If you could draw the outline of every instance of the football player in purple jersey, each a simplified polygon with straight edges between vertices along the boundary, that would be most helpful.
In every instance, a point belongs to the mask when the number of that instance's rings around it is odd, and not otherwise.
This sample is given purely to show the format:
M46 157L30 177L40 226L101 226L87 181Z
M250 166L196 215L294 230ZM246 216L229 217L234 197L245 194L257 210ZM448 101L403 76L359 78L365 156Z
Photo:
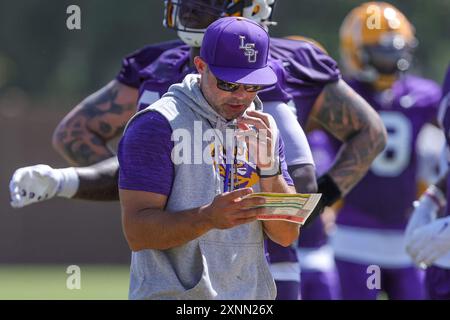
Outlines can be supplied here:
M430 185L426 191L414 205L415 209L408 223L406 234L406 247L408 252L417 265L426 268L426 276L425 280L427 297L431 299L445 299L450 300L450 223L449 210L448 206L450 193L449 185L450 181L447 167L442 172L442 176L434 185ZM446 144L443 154L448 166L450 142L450 64L449 66L446 75L443 87L443 97L441 101L438 117L439 122L445 134Z
M341 52L347 83L372 105L382 118L388 133L388 140L385 150L376 158L367 174L360 182L344 199L344 204L337 217L337 227L332 239L336 263L339 274L343 299L376 299L380 290L385 291L390 299L424 299L423 275L416 269L404 248L403 235L411 208L411 204L418 192L418 175L417 138L425 124L435 121L441 90L435 82L405 72L411 64L413 50L417 43L413 27L404 15L396 8L384 2L368 2L354 9L347 15L340 29Z
M173 41L145 47L126 57L122 64L122 70L108 85L84 100L65 117L55 131L53 145L69 163L80 166L95 165L91 167L56 169L46 166L30 167L19 169L11 181L12 205L18 207L60 195L65 197L98 200L117 200L117 161L107 142L119 135L135 110L133 106L138 104L139 109L154 102L174 83L178 82L187 74L193 72L192 59L198 54L204 29L219 17L229 15L240 15L256 21L265 26L272 24L270 16L274 0L234 1L180 1L166 1L164 25L176 30L182 41ZM369 105L342 80L336 62L317 47L306 41L271 38L270 63L280 80L275 87L262 91L259 95L264 104L264 111L270 113L278 123L286 146L286 158L290 172L298 192L313 192L317 190L323 194L320 207L331 204L344 195L365 175L372 161L385 145L386 133L381 121ZM298 147L305 142L300 125L306 126L307 121L319 123L340 140L344 142L332 167L316 182L314 169L310 154L298 152L305 149ZM293 298L298 294L298 275L295 279L278 282L279 298ZM286 261L298 264L294 248L280 249L280 253L270 256L273 263ZM291 113L288 104L295 106L298 120Z

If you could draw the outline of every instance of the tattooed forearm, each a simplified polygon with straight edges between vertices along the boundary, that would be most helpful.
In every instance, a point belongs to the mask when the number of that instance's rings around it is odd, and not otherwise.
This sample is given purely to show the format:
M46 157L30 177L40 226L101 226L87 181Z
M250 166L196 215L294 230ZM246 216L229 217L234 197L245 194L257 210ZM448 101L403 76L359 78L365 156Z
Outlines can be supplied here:
M70 164L80 166L86 166L111 157L115 154L107 147L107 142L121 134L127 122L136 111L137 90L133 88L126 86L114 80L97 92L88 97L83 101L63 119L56 129L53 136L53 144L55 148Z
M79 185L77 193L72 197L74 198L86 200L109 201L119 200L118 191L118 174L119 164L116 156L112 158L102 161L92 166L76 168L79 179Z
M385 128L378 114L372 109L368 103L355 92L342 80L336 83L328 84L324 89L314 108L312 116L318 122L328 131L344 143L338 153L335 161L328 173L340 189L343 195L346 195L363 177L367 172L372 162L379 153L384 149L387 135Z

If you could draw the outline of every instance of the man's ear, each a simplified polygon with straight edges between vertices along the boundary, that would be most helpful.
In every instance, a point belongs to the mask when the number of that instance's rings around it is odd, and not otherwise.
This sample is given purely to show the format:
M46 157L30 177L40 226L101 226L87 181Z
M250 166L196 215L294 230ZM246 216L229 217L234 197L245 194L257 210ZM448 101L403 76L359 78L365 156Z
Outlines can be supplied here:
M198 73L201 74L205 73L207 69L207 65L205 61L201 58L199 57L201 56L197 56L195 57L194 58L194 64L196 68Z

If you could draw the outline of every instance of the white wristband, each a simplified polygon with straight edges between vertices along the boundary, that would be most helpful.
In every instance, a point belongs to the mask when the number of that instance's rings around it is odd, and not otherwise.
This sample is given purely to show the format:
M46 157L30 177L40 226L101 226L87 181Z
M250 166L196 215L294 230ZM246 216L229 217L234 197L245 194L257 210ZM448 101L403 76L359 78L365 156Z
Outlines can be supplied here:
M71 167L67 167L69 168L57 169L61 175L60 185L59 183L58 188L58 189L56 194L61 197L70 198L71 198L75 195L78 190L79 184L79 178L75 168Z

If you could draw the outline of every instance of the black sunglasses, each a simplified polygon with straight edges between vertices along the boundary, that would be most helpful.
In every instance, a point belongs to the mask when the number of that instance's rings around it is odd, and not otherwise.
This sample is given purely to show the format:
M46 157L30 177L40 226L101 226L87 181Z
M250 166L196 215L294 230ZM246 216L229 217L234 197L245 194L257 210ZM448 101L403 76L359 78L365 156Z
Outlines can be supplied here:
M246 85L229 82L220 79L216 77L217 83L217 88L224 91L230 92L234 92L238 90L241 85L243 86L245 91L248 92L256 92L261 90L265 87L261 85Z

